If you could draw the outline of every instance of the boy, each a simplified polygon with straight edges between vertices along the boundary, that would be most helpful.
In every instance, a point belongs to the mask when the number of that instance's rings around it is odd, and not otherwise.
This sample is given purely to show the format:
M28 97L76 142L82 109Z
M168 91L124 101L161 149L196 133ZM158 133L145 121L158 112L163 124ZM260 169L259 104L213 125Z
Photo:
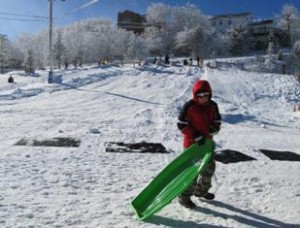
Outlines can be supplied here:
M177 124L179 129L183 134L184 139L183 144L184 148L187 148L195 143L203 143L205 138L212 139L212 135L216 134L220 130L221 118L216 102L212 101L212 91L209 82L205 80L197 80L193 87L193 98L189 101L185 103L179 115ZM212 159L203 173L196 178L190 187L187 188L179 197L179 203L185 207L192 209L197 206L190 200L192 195L210 200L214 199L214 194L208 192L211 186L211 179L215 171L215 161Z

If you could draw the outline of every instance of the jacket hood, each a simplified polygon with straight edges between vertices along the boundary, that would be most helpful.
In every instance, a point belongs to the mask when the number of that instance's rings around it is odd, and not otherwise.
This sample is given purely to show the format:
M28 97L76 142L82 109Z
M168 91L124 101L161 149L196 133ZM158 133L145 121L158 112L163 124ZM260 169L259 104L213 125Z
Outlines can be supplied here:
M197 81L196 81L193 87L193 100L196 101L197 101L196 93L200 91L205 92L209 92L210 94L210 99L212 96L212 92L211 87L208 81L204 80L199 80Z

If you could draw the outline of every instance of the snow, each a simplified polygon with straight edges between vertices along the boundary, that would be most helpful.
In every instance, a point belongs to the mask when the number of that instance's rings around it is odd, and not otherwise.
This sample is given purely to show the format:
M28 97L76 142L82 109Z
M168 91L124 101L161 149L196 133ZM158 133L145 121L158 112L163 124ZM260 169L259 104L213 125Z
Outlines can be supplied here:
M63 76L63 84L47 84L47 71L38 71L39 77L27 77L21 72L12 72L16 84L7 84L8 75L0 76L0 117L1 121L0 148L0 227L185 227L300 227L300 162L295 162L271 160L262 154L259 149L290 151L300 154L300 112L293 112L293 105L300 102L300 87L292 76L286 75L245 72L234 68L218 69L205 69L204 73L196 67L173 66L169 67L151 65L134 68L128 65L121 66L99 67L91 65L83 68L56 71ZM175 200L146 222L138 221L129 205L131 201L155 175L182 152L181 135L176 126L177 116L181 107L191 96L192 84L200 77L209 80L213 89L214 100L218 102L223 119L222 130L215 138L217 150L230 149L239 151L257 159L256 161L228 164L217 163L217 169L211 191L216 194L216 199L211 202L192 199L198 206L196 210L185 209ZM109 141L138 142L161 142L171 153L166 154L138 153L106 153L104 144ZM23 138L32 139L50 139L57 137L69 137L81 139L81 147L49 147L17 146L13 145Z

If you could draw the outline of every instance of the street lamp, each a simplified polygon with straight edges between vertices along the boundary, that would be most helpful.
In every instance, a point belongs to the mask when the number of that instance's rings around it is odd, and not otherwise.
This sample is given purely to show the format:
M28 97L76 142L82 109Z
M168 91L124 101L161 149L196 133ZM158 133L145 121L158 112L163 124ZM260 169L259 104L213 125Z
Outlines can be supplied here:
M49 52L50 64L50 68L48 76L48 83L53 83L53 52L52 45L53 23L53 0L48 0L49 2ZM62 0L60 1L64 1L66 0Z

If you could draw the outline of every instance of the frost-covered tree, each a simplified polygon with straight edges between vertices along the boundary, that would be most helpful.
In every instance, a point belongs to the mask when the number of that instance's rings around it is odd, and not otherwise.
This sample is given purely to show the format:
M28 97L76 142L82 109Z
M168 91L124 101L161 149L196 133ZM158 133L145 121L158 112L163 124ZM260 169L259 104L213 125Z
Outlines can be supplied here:
M140 65L141 63L141 62L147 55L149 53L147 47L146 43L142 36L139 36L130 32L130 33L127 34L127 41L126 58L131 61L133 62L133 66L135 67L135 63L137 60Z
M98 55L108 61L110 60L113 54L114 42L114 34L113 30L111 26L104 26L106 25L98 27L97 34L94 34L96 39L97 39Z
M38 33L33 35L33 41L34 43L32 49L34 53L36 67L40 69L44 69L47 64L48 64L49 60L49 36L48 31L44 30L43 30Z
M83 35L84 31L80 27L76 27L79 25L77 24L73 25L73 26L66 28L64 36L65 36L64 39L68 41L64 43L69 55L70 60L76 69L79 64L80 64L79 61L83 61L83 55L84 39Z
M23 57L21 52L20 51L14 44L14 43L9 40L6 35L2 34L0 34L0 63L1 71L2 75L4 73L4 69L13 69L20 68L21 66L22 61Z
M200 27L196 28L186 29L176 34L176 48L181 49L181 53L185 53L187 55L191 55L194 57L198 56L196 55L201 55L202 57L207 56L209 48L209 42L208 37L209 39L209 34Z
M199 8L198 8L194 5L190 4L186 4L188 5L178 7L174 7L172 8L174 16L174 30L178 32L179 32L187 28L187 29L200 28L209 32L210 29L209 24L208 17L201 12Z
M294 71L295 76L300 82L300 40L299 40L295 42L293 46L291 55L292 57L292 65L293 65L295 70Z
M110 23L105 23L101 24L98 24L94 26L92 30L87 32L85 38L86 49L88 50L90 62L93 59L94 62L100 58L103 60L108 61L113 60L122 56L126 49L125 40L127 35L125 30L117 28Z
M162 39L159 28L155 27L150 27L145 30L145 35L144 33L145 40L149 49L150 54L155 55L162 55L164 51L163 51L164 49Z
M177 49L181 50L183 50L178 52L188 55L191 53L195 54L193 51L197 53L200 51L201 51L201 49L200 45L202 42L201 37L202 39L201 29L197 30L196 28L189 28L191 29L186 28L182 31L177 33L176 38L175 44Z
M25 68L25 72L28 73L33 73L35 72L35 68L34 64L35 64L33 51L29 49L27 53L27 54L24 67Z
M171 11L171 7L162 3L153 3L147 8L146 17L147 22L150 26L145 29L146 40L150 49L151 53L157 55L162 55L171 51L173 44L174 39L172 29L173 19Z
M115 29L115 35L114 40L115 38L114 50L115 60L123 61L125 58L126 53L128 46L130 42L128 42L128 37L130 37L131 38L131 36L128 36L128 33L132 34L131 33L133 32L129 32L123 29ZM133 40L135 37L132 38ZM143 41L144 43L146 42L144 41ZM141 45L140 48L142 48ZM140 49L139 51L141 51Z
M175 51L184 54L190 55L199 51L200 46L207 47L208 43L206 42L210 32L208 20L206 16L204 16L196 6L189 4L185 6L176 7L170 6L160 3L156 3L148 7L146 17L150 28L146 28L146 40L149 46L151 53L158 55L164 55Z
M63 60L63 56L65 56L66 49L63 43L62 38L62 32L60 31L58 31L57 37L56 41L53 46L53 52L54 58L57 62L58 63L58 67L59 69L61 68L61 64Z
M227 33L215 33L209 36L209 43L213 45L209 45L209 49L208 52L210 56L211 56L213 52L215 56L230 56L230 48L232 45L232 41Z
M23 53L18 49L14 43L10 42L8 44L7 56L8 58L7 63L8 61L8 68L11 69L20 69L22 68L22 64L24 57Z
M279 25L282 29L286 30L288 35L289 47L291 48L293 45L294 41L300 38L300 30L299 32L300 26L300 18L298 9L296 8L291 4L285 4L283 7L279 16L279 20L278 21Z
M177 7L175 10L176 26L178 31L176 35L175 47L178 49L181 49L180 53L186 53L195 57L198 55L203 56L201 57L207 56L208 51L212 44L209 40L212 33L208 20L207 16L203 15L199 9L195 6L190 4L185 5L187 6Z
M234 27L228 30L227 33L231 41L230 53L234 56L237 56L245 54L245 52L249 49L249 45L251 37L250 36L248 30L245 26L241 25L240 26Z
M46 61L47 63L48 53L49 53L47 49L48 45L45 43L47 42L46 33L42 32L41 33L35 34L24 33L20 35L17 39L15 43L16 47L22 52L24 57L23 60L23 64L26 65L26 62L28 57L28 53L32 53L30 54L34 59L34 66L40 68L44 68Z

